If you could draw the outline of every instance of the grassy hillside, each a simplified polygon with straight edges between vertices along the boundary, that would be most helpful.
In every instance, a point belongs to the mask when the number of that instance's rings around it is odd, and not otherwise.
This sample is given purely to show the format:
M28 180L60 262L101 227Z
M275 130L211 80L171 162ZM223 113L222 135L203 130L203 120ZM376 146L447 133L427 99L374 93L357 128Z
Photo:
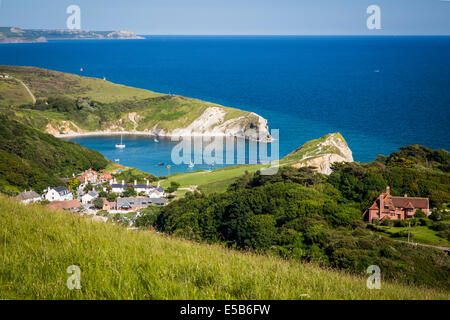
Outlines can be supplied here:
M129 231L122 227L98 222L73 214L49 211L38 205L24 206L5 198L0 198L0 295L0 299L389 299L448 299L448 292L406 286L382 281L382 290L369 291L366 287L366 279L339 272L322 269L312 264L304 264L272 257L228 250L220 246L199 244L167 237L146 231ZM78 265L81 270L81 290L69 290L66 286L68 275L65 270L71 265Z
M231 185L225 193L206 195L194 193L171 203L160 212L149 213L148 220L154 219L157 230L194 240L221 243L244 250L250 248L309 262L314 261L323 266L346 270L362 276L369 265L379 265L387 278L405 283L450 289L450 258L442 251L426 247L412 247L387 237L387 235L362 221L362 213L364 209L360 209L360 203L346 199L338 189L327 182L327 177L316 173L307 168L282 167L276 175L264 176L257 173L244 175ZM437 228L444 240L448 226L422 218L409 220L412 226L428 223L431 228Z
M247 121L243 121L243 126L252 122L257 123L258 118L248 112L211 103L179 96L163 94L116 84L103 80L32 67L0 66L0 74L9 74L12 79L0 79L1 94L0 99L0 112L12 114L22 121L41 130L47 130L49 123L56 132L70 129L75 132L108 130L117 131L139 131L152 130L156 128L168 131L178 128L186 127L201 115L208 107L217 107L225 112L225 121L243 116L247 116ZM37 103L33 104L29 102L30 97L24 90L24 86L13 79L20 79L31 91L37 99Z
M71 177L73 173L78 173L89 168L100 169L106 167L108 161L98 152L84 148L78 144L61 140L35 129L30 128L15 120L0 114L0 191L6 192L11 191L19 191L31 188L39 192L48 186L54 186L63 184L59 177Z
M210 194L216 192L223 192L238 178L247 173L253 173L264 168L270 166L266 164L259 164L255 165L240 165L227 167L209 171L200 171L174 174L162 183L162 187L168 187L172 181L179 183L182 188L184 188L195 185L205 194ZM340 133L330 133L320 138L309 141L304 144L291 153L280 160L279 165L281 168L287 166L309 160L313 158L322 156L325 154L331 154L342 155L342 151L337 147L333 145L326 146L320 145L329 140L338 140L343 146L347 147L345 140Z

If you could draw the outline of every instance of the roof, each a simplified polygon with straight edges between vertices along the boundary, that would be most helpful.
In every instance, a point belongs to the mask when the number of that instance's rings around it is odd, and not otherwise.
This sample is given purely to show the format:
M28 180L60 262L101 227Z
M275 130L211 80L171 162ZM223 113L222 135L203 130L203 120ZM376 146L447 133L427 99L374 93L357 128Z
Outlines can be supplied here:
M150 198L151 202L157 205L165 205L167 204L167 200L163 198Z
M151 189L156 187L154 186L143 184L136 184L138 185L133 185L135 189L136 188L146 188Z
M97 197L98 195L98 193L97 192L93 190L94 191L90 191L88 194L93 197Z
M152 202L150 198L135 198L131 197L129 198L118 198L117 201L117 207L119 208L126 207L130 208L135 207L142 207L149 206Z
M61 195L64 195L69 193L69 191L66 187L61 186L53 188L53 189Z
M386 193L382 193L372 205L369 209L379 209L380 205L380 199L383 198L383 212L386 206L390 210L395 210L396 208L417 209L429 209L429 199L427 198L403 197L396 196L392 196Z
M412 206L413 208L428 209L429 205L429 201L428 198L420 198L400 197L394 197L393 195L391 200L394 206L396 207L407 208Z
M112 184L111 187L114 188L126 188L129 186L126 184L122 184L124 185L120 184Z
M40 195L33 191L26 191L21 193L16 197L16 198L20 200L27 200L31 199L40 198Z
M62 210L75 209L81 207L81 203L79 201L75 200L71 200L69 201L54 201L47 205L48 208L55 210L59 210L64 209Z

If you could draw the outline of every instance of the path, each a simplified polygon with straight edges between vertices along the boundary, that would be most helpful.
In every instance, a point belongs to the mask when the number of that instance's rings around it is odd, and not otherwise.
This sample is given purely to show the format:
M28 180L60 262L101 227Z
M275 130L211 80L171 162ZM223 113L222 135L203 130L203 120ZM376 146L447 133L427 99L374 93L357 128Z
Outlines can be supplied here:
M395 240L399 242L408 244L416 246L430 247L450 253L450 248L446 247L437 246L433 245L418 243L404 241L400 240Z
M12 77L14 79L23 85L31 97L33 102L34 105L36 103L36 99L34 95L28 87L22 80Z

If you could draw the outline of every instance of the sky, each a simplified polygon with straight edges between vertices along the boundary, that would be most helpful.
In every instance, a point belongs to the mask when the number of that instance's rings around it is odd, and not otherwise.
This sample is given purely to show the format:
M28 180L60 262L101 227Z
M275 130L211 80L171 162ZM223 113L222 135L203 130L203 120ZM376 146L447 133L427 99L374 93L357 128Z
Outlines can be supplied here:
M0 0L0 26L13 26L32 29L65 29L68 16L66 10L69 5L78 5L81 10L81 29L86 30L128 30L143 35L305 35L450 35L450 0ZM381 29L369 30L365 24L369 15L365 12L370 5L379 5L381 12Z

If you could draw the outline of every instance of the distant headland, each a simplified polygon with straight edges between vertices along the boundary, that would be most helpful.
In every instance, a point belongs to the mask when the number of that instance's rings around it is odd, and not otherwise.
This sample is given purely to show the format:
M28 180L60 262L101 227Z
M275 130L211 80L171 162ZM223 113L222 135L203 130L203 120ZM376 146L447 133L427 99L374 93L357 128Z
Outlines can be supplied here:
M24 29L13 27L0 27L0 44L9 43L31 43L46 42L49 40L78 40L93 39L100 40L123 39L145 39L144 37L138 36L134 33L130 31L88 31L84 30L54 29Z

